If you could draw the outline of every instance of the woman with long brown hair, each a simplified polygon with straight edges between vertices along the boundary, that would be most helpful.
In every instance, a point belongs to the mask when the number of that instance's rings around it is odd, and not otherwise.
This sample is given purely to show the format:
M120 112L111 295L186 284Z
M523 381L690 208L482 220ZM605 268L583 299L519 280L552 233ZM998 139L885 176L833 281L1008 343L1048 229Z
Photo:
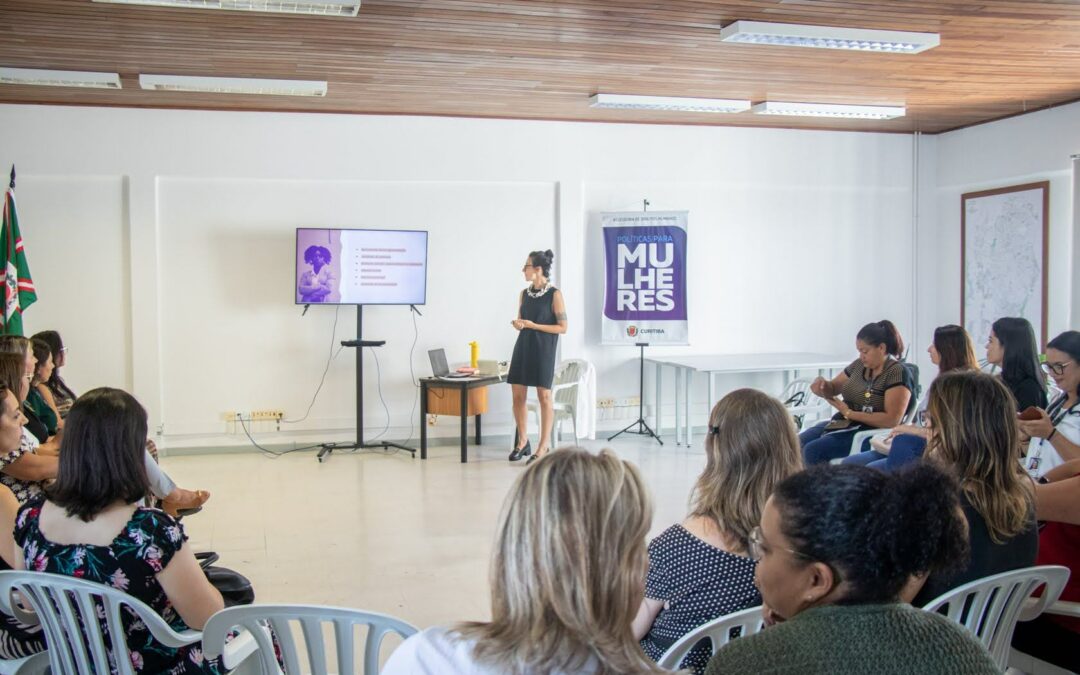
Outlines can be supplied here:
M917 605L925 604L943 593L972 580L1034 564L1038 545L1033 483L1020 464L1021 453L1014 396L1000 379L980 372L955 372L938 377L931 386L927 414L930 433L926 456L955 474L960 482L962 507L967 520L971 555L968 565L961 572L947 576L931 574L913 602Z
M491 573L491 621L463 623L451 628L433 627L409 638L395 650L381 672L385 675L424 673L484 675L549 673L554 674L586 673L593 675L666 673L644 655L631 632L631 622L639 605L647 557L645 539L651 523L652 504L638 470L606 449L595 455L578 448L553 451L526 469L513 486L506 500L497 533Z
M738 389L723 397L711 411L705 444L707 463L692 492L690 514L684 521L668 528L649 544L649 570L646 578L645 597L634 623L634 632L647 655L656 660L682 636L711 619L760 604L762 598L754 584L755 563L749 556L749 533L760 523L762 508L777 484L803 467L798 437L790 414L779 401L755 389ZM711 653L705 644L691 651L681 666L702 672Z

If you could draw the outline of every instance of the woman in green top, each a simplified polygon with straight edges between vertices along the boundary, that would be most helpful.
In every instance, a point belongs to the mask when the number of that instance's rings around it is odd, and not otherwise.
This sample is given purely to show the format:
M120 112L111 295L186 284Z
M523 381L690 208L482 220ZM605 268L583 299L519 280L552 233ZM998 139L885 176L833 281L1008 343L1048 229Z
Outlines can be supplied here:
M42 390L46 389L42 385L50 380L54 367L51 349L45 341L38 339L31 339L31 345L36 364L33 373L30 390L26 399L25 404L46 427L50 436L54 435L64 426L59 414L51 400L51 395L47 399Z
M899 474L887 474L861 466L825 464L791 476L779 484L763 510L761 525L751 533L751 556L758 560L755 579L763 598L766 622L774 624L757 634L735 640L719 650L710 661L706 674L749 673L847 674L936 673L984 674L1000 672L987 651L961 626L938 614L916 609L902 601L925 575L963 565L968 553L966 532L955 482L931 465L919 465Z

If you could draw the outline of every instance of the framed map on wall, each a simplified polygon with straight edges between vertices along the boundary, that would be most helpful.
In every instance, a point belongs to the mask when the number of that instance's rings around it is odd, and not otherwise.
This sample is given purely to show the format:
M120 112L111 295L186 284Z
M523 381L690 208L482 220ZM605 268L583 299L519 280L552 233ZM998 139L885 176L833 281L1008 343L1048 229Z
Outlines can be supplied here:
M962 295L961 322L982 353L992 323L1000 317L1022 317L1029 320L1043 349L1047 340L1047 277L1049 181L1026 184L963 194L961 198L961 273Z

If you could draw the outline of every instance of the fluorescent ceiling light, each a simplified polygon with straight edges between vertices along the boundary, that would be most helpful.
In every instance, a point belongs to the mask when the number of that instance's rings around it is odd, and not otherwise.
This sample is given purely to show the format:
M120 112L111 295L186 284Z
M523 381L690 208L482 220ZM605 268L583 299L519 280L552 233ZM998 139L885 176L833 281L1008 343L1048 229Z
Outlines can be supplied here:
M751 101L745 100L675 97L636 95L596 94L590 98L590 106L596 108L625 109L721 113L736 113L750 109Z
M325 96L327 92L327 81L320 81L250 78L236 78L201 76L139 75L140 88L154 90L238 94L278 95L283 96Z
M822 117L885 120L904 116L906 111L905 107L899 106L875 106L786 102L775 102L770 101L753 105L752 113L759 114L794 116Z
M202 9L216 9L297 14L307 14L341 16L357 16L360 8L361 0L194 0L92 0L96 2L160 6Z
M121 84L118 73L56 70L20 68L5 68L0 68L0 83L11 84L112 89L121 89Z
M725 42L853 50L874 52L915 54L937 46L941 43L939 34L884 30L858 29L823 26L751 21L736 21L721 30L720 39Z

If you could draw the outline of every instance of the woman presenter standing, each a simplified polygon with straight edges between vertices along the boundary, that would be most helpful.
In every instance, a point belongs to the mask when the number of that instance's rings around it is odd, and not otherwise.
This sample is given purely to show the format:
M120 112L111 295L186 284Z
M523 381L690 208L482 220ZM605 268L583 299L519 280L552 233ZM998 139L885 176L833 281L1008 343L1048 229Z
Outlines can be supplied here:
M516 425L516 438L508 460L517 461L533 453L527 434L527 416L526 399L528 387L535 387L541 410L540 438L536 454L530 458L529 463L549 450L553 418L552 384L553 380L558 336L567 331L567 319L563 295L549 281L554 254L551 250L531 252L522 269L525 279L530 284L520 295L518 318L512 321L513 326L519 333L514 349L508 377L513 396L513 409Z

